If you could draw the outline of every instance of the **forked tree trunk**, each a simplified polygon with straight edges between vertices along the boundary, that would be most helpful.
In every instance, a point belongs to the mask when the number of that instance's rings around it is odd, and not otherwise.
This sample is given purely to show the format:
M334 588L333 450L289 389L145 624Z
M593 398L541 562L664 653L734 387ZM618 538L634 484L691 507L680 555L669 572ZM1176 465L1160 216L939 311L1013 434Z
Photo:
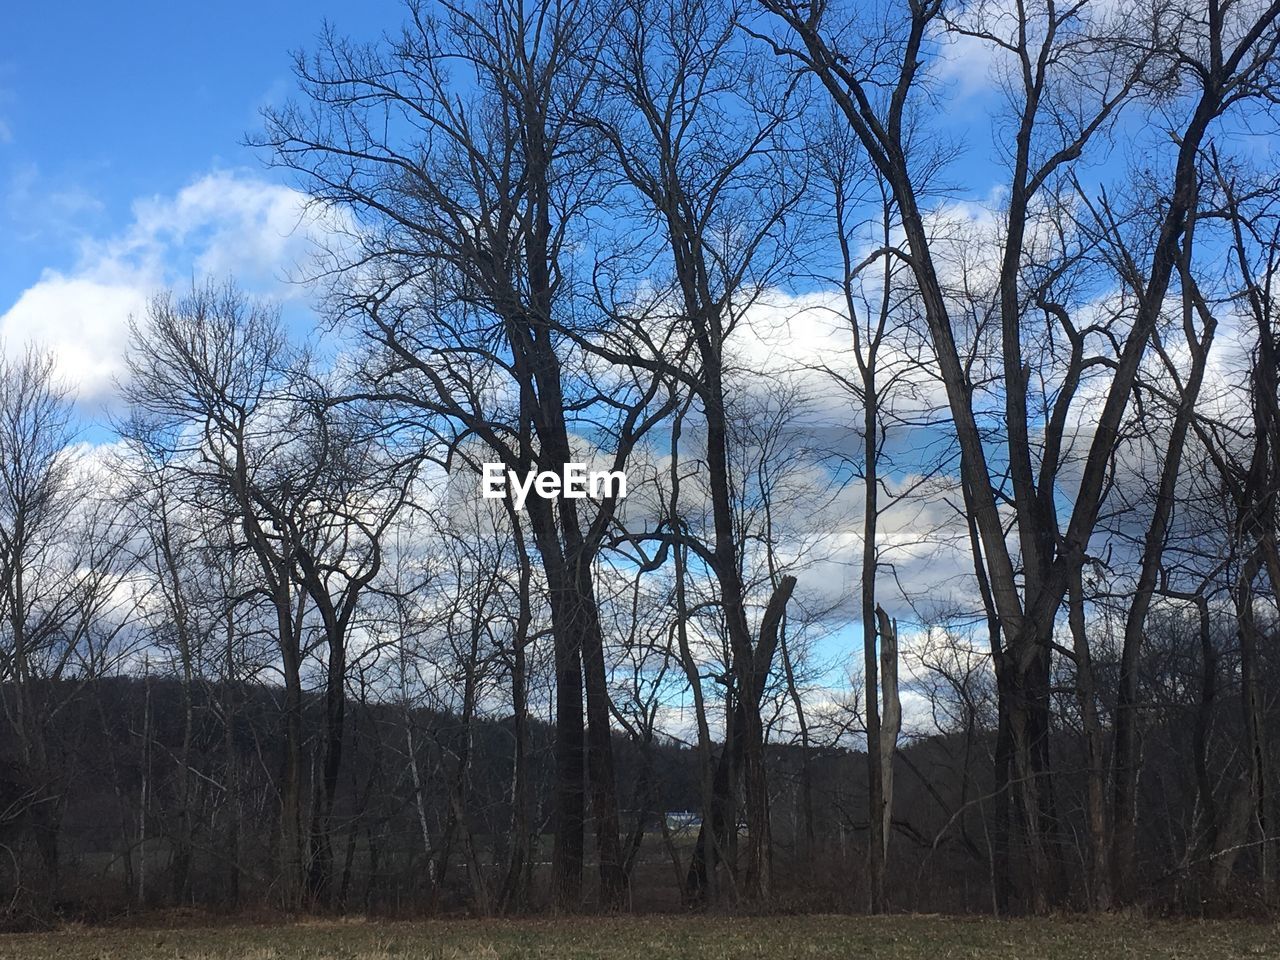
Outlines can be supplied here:
M730 725L731 739L722 751L716 768L713 785L713 815L710 825L704 820L700 828L689 870L687 883L691 897L702 900L707 883L708 850L713 846L721 850L731 849L737 822L737 808L734 785L741 776L748 799L748 863L742 879L749 895L758 899L769 888L769 833L766 778L763 763L763 738L757 745L759 761L753 766L748 759L748 738L760 730L748 728L747 717L753 712L758 718L765 686L779 640L782 617L796 583L795 577L788 575L781 578L768 603L761 622L758 642L748 658L745 685L736 689Z

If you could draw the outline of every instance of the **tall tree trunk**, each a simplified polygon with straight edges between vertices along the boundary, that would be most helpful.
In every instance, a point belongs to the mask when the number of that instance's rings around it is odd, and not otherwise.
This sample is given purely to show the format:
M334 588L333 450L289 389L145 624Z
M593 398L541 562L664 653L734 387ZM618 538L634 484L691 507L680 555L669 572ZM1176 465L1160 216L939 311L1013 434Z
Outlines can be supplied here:
M871 913L881 913L885 908L885 881L887 846L885 771L880 706L880 687L877 648L877 627L876 582L878 567L877 525L879 512L878 441L878 403L873 366L870 373L864 370L863 379L864 432L862 557L860 591L860 615L862 630L868 785L868 878ZM885 637L886 620L881 626L881 638Z
M592 794L592 808L596 824L596 843L601 890L601 904L607 910L618 910L624 905L627 887L627 879L623 861L618 803L613 754L611 712L603 640L590 572L590 561L579 554L578 561L578 587L584 624L582 648L583 672L586 694L587 732L587 772Z
M737 689L733 700L728 739L718 761L713 783L713 813L710 825L704 820L700 828L688 877L690 896L700 897L706 886L707 852L713 845L722 851L730 847L737 823L734 783L741 776L748 797L747 820L749 836L753 826L760 841L748 853L761 861L755 874L751 874L749 858L746 882L748 894L758 899L768 887L768 820L767 783L764 777L762 740L760 744L760 763L754 767L749 764L746 737L747 716L759 716L764 689L779 640L781 622L796 582L795 577L788 575L781 578L768 603L762 618L757 646L749 655L745 684ZM754 810L758 819L752 820Z
M532 858L530 815L530 796L528 750L527 688L523 631L517 631L518 635L514 648L511 675L513 714L513 750L511 792L511 848L499 901L500 911L522 911L526 906L528 894L527 887Z
M764 764L764 740L759 698L755 693L758 677L755 661L759 646L753 646L747 621L734 520L723 375L723 335L718 311L705 291L698 290L698 277L704 275L689 257L678 255L678 268L683 272L686 303L690 304L700 356L701 397L706 425L706 461L714 530L713 564L733 660L732 668L736 689L734 717L740 721L733 733L741 759L748 838L744 880L748 898L764 900L770 895L767 776ZM732 806L720 814L723 822L736 822L736 811ZM729 750L730 774L738 768ZM721 802L729 801L731 791L721 792ZM682 235L683 226L673 227L673 236Z
M559 910L575 910L581 902L585 812L582 778L584 766L591 789L602 904L607 910L621 907L625 893L604 646L593 582L594 545L584 539L575 500L562 497L555 506L540 498L530 498L527 509L549 588L557 677L556 714L557 813L553 851L553 896ZM538 204L538 242L529 244L531 250L542 249L542 257L530 252L528 262L537 306L530 316L509 319L507 326L521 388L521 409L532 422L542 446L538 463L563 464L573 462L561 382L560 360L555 351L550 318L550 270L546 256L550 231L545 201ZM586 695L586 727L584 736L583 691ZM535 462L526 444L524 461Z
M581 645L572 590L553 529L550 505L542 501L531 501L528 508L550 595L555 679L554 802L553 808L552 901L555 909L563 912L576 910L581 906L583 875L585 813L584 773L585 741Z
M1254 594L1253 583L1260 570L1260 550L1255 548L1244 563L1235 592L1239 643L1240 647L1241 701L1245 735L1244 744L1248 765L1251 811L1250 822L1258 841L1259 880L1265 896L1269 894L1272 878L1272 867L1269 848L1271 840L1268 834L1268 784L1267 741L1262 712L1259 676L1259 632L1254 611Z
M241 826L240 761L236 730L238 686L235 651L235 632L234 607L228 606L225 616L225 676L223 688L224 749L226 769L224 778L226 786L224 806L226 813L226 848L228 872L227 901L233 909L239 906L241 895L240 830Z
M314 804L311 833L311 858L308 871L309 894L316 905L333 906L334 899L333 811L341 772L346 708L345 686L346 678L346 658L345 629L332 622L332 610L325 612L328 653L324 707L324 739L321 792Z
M720 802L717 795L718 768L714 760L713 746L702 687L702 678L688 638L688 609L686 593L686 546L679 544L674 549L676 587L676 634L681 663L693 698L698 737L699 779L701 814L698 838L690 861L689 876L683 884L686 898L693 902L700 900L712 904L716 903L719 893L717 870L721 848L718 831L709 829L720 814Z
M1184 331L1194 361L1180 396L1159 476L1155 507L1145 535L1139 577L1125 622L1115 716L1113 837L1114 889L1121 902L1130 902L1135 894L1137 795L1139 772L1137 760L1139 731L1138 676L1139 659L1146 620L1155 593L1167 532L1174 513L1185 441L1193 419L1216 327L1216 318L1195 293L1189 271L1192 230L1190 226L1179 254L1184 280ZM1204 329L1197 339L1191 319L1198 310Z
M301 905L305 877L303 867L303 795L303 698L301 680L301 652L297 643L289 593L286 585L277 589L276 606L285 690L284 696L285 751L281 803L281 899L285 910L297 910Z
M877 744L881 807L872 813L878 822L880 875L878 879L880 903L875 908L882 911L886 906L884 898L884 872L887 862L892 818L893 796L893 768L897 739L901 729L901 708L898 686L898 643L896 622L891 620L885 611L877 605L874 612L879 626L880 648L880 686L883 706Z
M1075 690L1083 729L1086 765L1086 825L1089 851L1087 881L1089 910L1108 910L1111 902L1111 879L1108 858L1110 839L1107 830L1105 799L1106 789L1106 766L1103 728L1098 713L1096 683L1086 628L1083 587L1078 570L1069 589L1069 620L1075 660Z
M780 651L788 693L795 711L801 746L799 796L798 857L801 862L810 862L816 851L816 832L813 787L812 754L813 754L811 733L800 688L797 681L786 639L786 625L785 618L781 628Z
M1189 597L1196 606L1198 614L1198 633L1200 648L1200 681L1193 726L1193 763L1196 786L1196 804L1201 820L1198 839L1192 849L1193 860L1210 867L1203 872L1211 877L1211 859L1217 851L1220 826L1217 801L1209 770L1209 739L1217 687L1218 653L1213 641L1208 600L1201 591Z
M512 698L513 750L511 792L511 848L505 876L499 896L499 911L522 911L526 907L533 856L531 826L528 748L528 687L526 652L532 620L532 573L526 545L518 518L508 499L506 504L515 546L519 572L518 587L519 611L513 633L510 678Z
M468 660L464 682L462 713L459 722L462 739L455 756L456 767L449 794L454 820L462 835L468 879L472 892L473 907L478 915L487 916L491 911L491 902L487 879L479 855L468 813L467 796L472 767L474 736L473 726L477 700L480 640L483 627L476 619L472 624Z

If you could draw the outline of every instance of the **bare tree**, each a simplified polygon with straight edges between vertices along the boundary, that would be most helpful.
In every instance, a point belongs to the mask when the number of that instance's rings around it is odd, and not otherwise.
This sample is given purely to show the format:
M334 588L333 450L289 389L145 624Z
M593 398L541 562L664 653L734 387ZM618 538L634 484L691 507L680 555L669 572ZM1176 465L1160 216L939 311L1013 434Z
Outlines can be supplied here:
M416 3L409 6L411 22L397 42L371 48L356 47L329 33L316 60L299 59L296 69L309 105L268 112L260 144L273 150L275 162L299 172L307 189L326 203L343 206L368 223L352 250L334 251L354 282L340 292L338 310L355 319L371 343L366 392L401 406L408 416L437 417L447 446L462 438L477 437L498 460L519 474L574 462L580 436L608 445L607 460L618 470L640 437L662 417L661 379L621 368L601 377L564 352L570 337L601 328L581 314L573 261L566 253L598 199L595 151L575 119L590 96L605 16L591 3L573 0L535 6L504 2L443 6L438 18ZM591 568L616 505L611 499L596 504L531 498L526 517L547 578L557 644L557 820L553 853L556 903L567 910L580 903L585 809L581 787L584 758L595 818L603 900L618 907L624 892L604 650ZM464 82L451 73L455 65L475 73ZM384 126L384 113L403 122Z
M1148 31L1137 42L1111 34L1112 20L1080 17L1078 7L1020 6L1011 23L979 6L976 20L953 24L1006 52L1014 65L1007 86L1013 105L1014 138L998 288L1004 397L1004 429L1019 554L1017 567L1006 538L998 494L970 379L957 345L949 299L922 206L927 163L912 137L913 98L947 10L941 2L913 3L887 22L892 33L868 44L864 25L842 8L767 0L763 5L782 30L769 36L776 50L811 72L841 113L872 163L891 188L958 439L967 500L979 535L981 555L1003 641L996 658L1012 747L1012 769L1002 775L1018 795L1026 835L1032 906L1043 911L1054 898L1049 884L1053 818L1049 765L1049 662L1054 621L1075 569L1079 569L1101 512L1118 431L1180 257L1180 242L1197 203L1198 156L1214 120L1255 91L1270 71L1280 7L1263 6L1245 11L1213 3L1202 25L1186 21L1176 7L1151 14ZM1035 199L1064 176L1091 140L1145 84L1181 84L1177 158L1139 303L1122 338L1065 530L1057 520L1062 431L1079 382L1070 376L1055 400L1040 451L1030 444L1027 382L1030 367L1022 341L1023 241ZM1118 790L1131 783L1132 760L1117 752Z
M58 717L82 699L89 684L114 669L129 650L117 641L132 622L138 599L127 582L122 553L128 529L119 522L110 499L81 494L94 468L72 450L72 396L56 379L53 357L29 347L18 356L0 355L0 616L0 706L13 738L17 791L4 806L3 821L17 821L34 844L41 869L35 897L24 897L20 871L6 909L47 912L58 897L61 869L59 842L66 797L77 777L71 744L58 743Z
M296 586L297 543L290 535L298 511L307 509L321 466L306 456L298 431L312 414L289 403L286 394L288 354L276 311L246 299L233 287L207 284L180 298L164 293L152 300L146 319L133 322L128 381L123 392L138 413L151 421L152 443L165 442L182 465L194 502L216 513L221 525L234 530L232 549L248 550L257 568L251 594L266 600L274 618L275 638L283 680L286 752L281 791L281 895L286 907L299 907L304 890L303 813L303 638L307 593Z

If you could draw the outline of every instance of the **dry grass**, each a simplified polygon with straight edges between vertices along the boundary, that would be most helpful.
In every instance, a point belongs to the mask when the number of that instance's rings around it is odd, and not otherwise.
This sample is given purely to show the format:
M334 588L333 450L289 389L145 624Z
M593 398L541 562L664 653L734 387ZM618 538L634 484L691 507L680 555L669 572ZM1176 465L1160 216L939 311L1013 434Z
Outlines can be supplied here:
M869 918L825 916L746 918L644 916L640 917L559 920L447 921L412 923L358 921L154 929L68 927L51 933L0 935L0 958L20 960L317 960L506 960L512 958L635 960L745 960L749 958L890 958L894 960L947 960L951 958L1015 958L1021 960L1085 960L1089 958L1177 958L1181 960L1280 957L1280 927L1240 921L1195 922L1145 921L1119 918L992 921L920 916Z

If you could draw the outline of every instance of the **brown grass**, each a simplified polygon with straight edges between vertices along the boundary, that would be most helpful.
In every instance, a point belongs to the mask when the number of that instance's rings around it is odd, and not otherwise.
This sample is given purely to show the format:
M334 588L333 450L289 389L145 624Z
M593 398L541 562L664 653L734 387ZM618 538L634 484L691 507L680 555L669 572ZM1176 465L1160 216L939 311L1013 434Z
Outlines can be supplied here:
M0 959L27 960L320 960L507 960L514 957L564 960L747 960L751 958L889 958L893 960L948 960L952 958L1015 958L1019 960L1073 960L1125 958L1177 958L1181 960L1280 957L1280 929L1274 924L1227 921L1202 922L1123 919L1053 919L997 921L919 916L870 918L826 916L745 918L648 916L640 917L551 920L446 920L429 922L345 921L152 929L66 927L49 933L0 935Z

